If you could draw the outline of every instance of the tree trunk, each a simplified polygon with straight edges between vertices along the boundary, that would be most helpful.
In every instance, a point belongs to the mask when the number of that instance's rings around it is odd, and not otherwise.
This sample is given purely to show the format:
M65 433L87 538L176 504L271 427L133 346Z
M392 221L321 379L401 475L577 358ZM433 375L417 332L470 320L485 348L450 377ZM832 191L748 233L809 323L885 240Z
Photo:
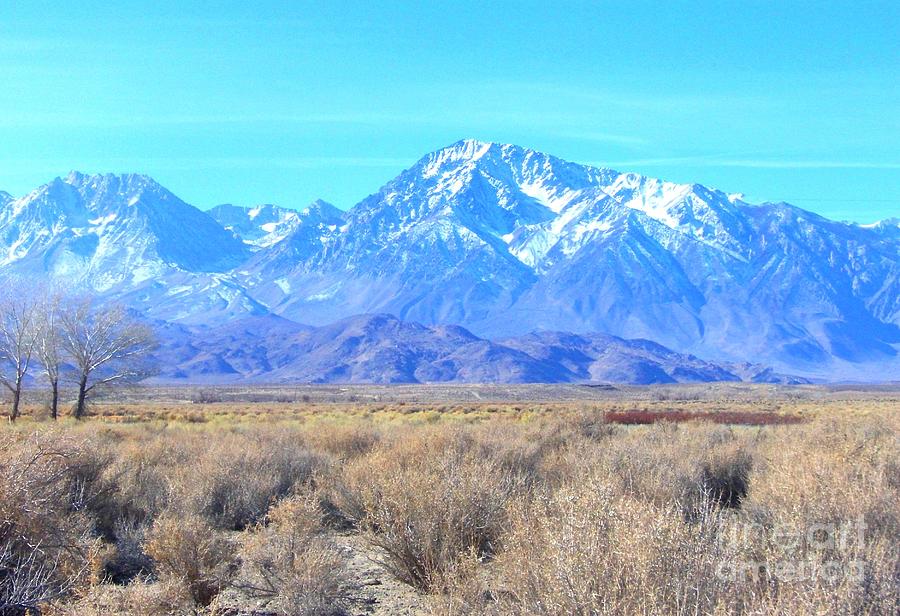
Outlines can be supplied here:
M15 387L12 393L13 393L12 407L10 415L10 420L15 421L19 414L20 401L21 393L21 384L17 382Z
M74 415L76 419L80 420L83 416L85 411L85 405L87 382L87 376L83 375L79 382L78 396Z
M50 411L51 417L55 422L58 418L58 405L59 395L58 384L58 380L53 379L51 383L51 388Z

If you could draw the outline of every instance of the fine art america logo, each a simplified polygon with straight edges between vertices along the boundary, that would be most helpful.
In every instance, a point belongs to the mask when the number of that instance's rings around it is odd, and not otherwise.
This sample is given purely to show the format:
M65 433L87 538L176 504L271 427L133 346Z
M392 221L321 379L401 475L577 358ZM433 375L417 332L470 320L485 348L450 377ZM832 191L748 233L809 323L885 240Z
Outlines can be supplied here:
M752 523L738 524L719 534L723 555L728 555L717 567L716 574L720 579L735 582L774 580L782 582L822 582L830 584L846 581L862 582L865 574L863 561L851 557L856 554L864 554L866 525L861 516L858 520L826 523L816 523L805 525L780 524L769 527ZM763 545L768 558L763 561L754 559L753 555Z

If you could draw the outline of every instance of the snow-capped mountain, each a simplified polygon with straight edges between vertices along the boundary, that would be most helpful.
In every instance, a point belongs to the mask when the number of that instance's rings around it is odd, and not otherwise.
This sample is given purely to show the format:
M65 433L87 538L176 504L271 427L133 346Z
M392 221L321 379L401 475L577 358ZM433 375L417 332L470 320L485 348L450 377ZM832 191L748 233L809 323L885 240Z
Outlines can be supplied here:
M101 291L123 284L134 285L158 276L173 268L195 272L227 271L248 256L242 245L205 214L186 204L148 177L139 175L85 175L74 172L64 179L58 178L23 197L5 204L0 215L0 265L17 268L32 267L42 269L54 276L68 276L75 280L88 279L93 287Z
M750 204L743 197L695 184L677 184L635 174L576 164L518 146L465 140L431 153L345 213L321 201L300 212L269 206L250 208L219 206L208 215L188 206L144 176L69 176L0 206L0 274L29 273L74 280L100 293L123 300L159 319L212 326L240 316L273 314L318 327L361 313L387 313L428 326L457 324L490 339L522 336L537 329L654 340L680 353L693 353L713 361L767 363L781 371L830 378L900 379L900 224L894 219L871 225L841 224L784 203Z
M221 313L232 315L258 309L242 288L229 283L227 272L249 257L249 249L208 215L185 203L150 178L142 175L88 175L72 172L64 179L58 178L22 197L9 202L0 209L0 272L5 277L32 282L44 277L68 289L79 289L121 299L140 308L153 307L153 313L162 316ZM186 295L191 297L186 303L177 298ZM197 297L197 290L202 290L202 300Z
M537 281L539 272L529 260L517 255L517 247L526 245L533 231L559 217L558 212L587 193L596 200L612 202L611 198L596 191L604 172L532 152L472 141L465 141L431 154L346 213L343 225L321 239L322 249L279 270L290 291L270 302L275 311L306 322L321 323L334 317L337 305L341 316L357 313L385 311L422 322L475 324L508 305ZM247 284L256 285L256 273L251 266Z
M252 207L243 207L230 204L221 204L210 209L206 212L222 226L247 244L253 247L263 247L271 245L283 239L298 225L300 215L297 211L270 204L264 204Z
M346 213L344 225L317 240L323 249L277 268L284 294L271 294L271 274L258 276L251 266L245 281L250 289L269 284L266 304L280 314L306 323L323 324L337 317L366 312L386 312L425 323L459 323L481 336L516 335L535 329L606 332L630 338L650 338L677 349L717 359L762 361L812 374L826 374L859 362L883 366L895 361L900 334L900 243L891 223L869 227L834 222L786 204L752 205L733 195L698 185L674 184L633 174L578 165L517 146L464 141L429 155Z
M252 286L255 296L259 297L268 305L273 307L292 293L292 285L296 283L292 274L298 265L307 263L323 254L327 245L343 229L345 213L325 201L317 200L298 214L292 229L279 241L254 255L238 272L247 286Z

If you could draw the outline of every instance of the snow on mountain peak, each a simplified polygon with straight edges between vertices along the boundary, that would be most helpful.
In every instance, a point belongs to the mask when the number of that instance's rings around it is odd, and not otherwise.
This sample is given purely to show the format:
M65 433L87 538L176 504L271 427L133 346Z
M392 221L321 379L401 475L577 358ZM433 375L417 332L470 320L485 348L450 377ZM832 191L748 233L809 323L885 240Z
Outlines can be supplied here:
M347 214L349 221L398 234L426 234L445 241L455 232L461 241L505 245L507 254L532 269L543 271L543 261L559 243L562 256L569 257L615 227L624 212L632 210L670 230L668 242L681 236L712 245L746 260L739 244L747 231L736 205L726 194L694 184L678 184L636 174L578 164L520 146L467 139L429 154Z
M20 275L46 274L65 277L76 285L83 284L97 291L106 291L121 285L135 285L156 277L168 269L199 271L224 271L246 256L240 244L206 215L185 203L147 176L134 174L118 175L91 175L71 171L65 179L57 178L13 203L13 207L4 209L0 215L0 255L4 263L14 267Z
M853 223L854 225L861 229L884 230L891 230L900 229L900 218L893 217L866 224Z
M466 139L425 156L415 168L423 181L436 183L434 190L448 199L461 192L475 190L479 181L486 183L484 194L497 192L496 204L503 208L521 210L525 198L540 207L536 210L530 207L531 216L517 216L518 224L534 224L544 222L560 228L560 222L548 223L555 218L571 219L570 206L576 206L593 191L600 190L628 208L639 212L680 234L708 242L716 242L729 250L736 251L737 247L729 234L743 234L737 205L744 202L742 193L728 194L696 184L681 184L632 173L620 173L612 169L576 164L533 150L513 145ZM508 244L514 235L513 229L505 228L498 235ZM493 205L493 198L481 205Z
M317 199L305 208L299 211L270 204L264 204L251 207L243 207L230 204L221 204L207 211L217 222L252 248L259 249L277 244L292 234L302 225L326 223L335 225L345 214L333 205L321 199Z
M114 190L120 193L137 193L145 189L152 189L163 192L168 192L151 177L143 174L132 173L116 174L111 173L95 174L88 174L73 170L61 181L82 191L107 191Z
M232 233L247 245L254 247L268 246L275 243L291 232L298 224L300 215L297 211L270 204L262 204L251 207L243 207L230 204L221 204L210 209L207 213L223 227Z
M477 160L483 156L493 147L498 144L470 139L465 139L430 154L423 158L420 162L422 176L428 178L445 171L448 165L471 162Z

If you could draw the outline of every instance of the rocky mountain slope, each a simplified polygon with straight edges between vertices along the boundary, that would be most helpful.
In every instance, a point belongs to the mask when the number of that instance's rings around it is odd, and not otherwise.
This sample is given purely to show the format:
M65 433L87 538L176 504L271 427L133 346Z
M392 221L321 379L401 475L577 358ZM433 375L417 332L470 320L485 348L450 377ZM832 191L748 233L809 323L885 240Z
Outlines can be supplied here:
M650 341L625 339L597 334L582 336L549 331L497 341L485 340L458 326L426 326L400 320L391 315L357 315L322 327L303 326L273 315L246 318L215 327L163 325L163 347L159 353L160 365L165 367L156 380L163 382L221 383L236 382L282 383L393 383L460 382L516 383L539 382L612 382L637 384L722 381L797 382L801 380L748 366L741 367L743 372L675 352Z
M210 209L206 212L225 229L231 232L237 237L250 246L264 247L280 241L295 228L299 219L299 212L270 204L265 204L253 207L243 207L230 204L221 204Z

